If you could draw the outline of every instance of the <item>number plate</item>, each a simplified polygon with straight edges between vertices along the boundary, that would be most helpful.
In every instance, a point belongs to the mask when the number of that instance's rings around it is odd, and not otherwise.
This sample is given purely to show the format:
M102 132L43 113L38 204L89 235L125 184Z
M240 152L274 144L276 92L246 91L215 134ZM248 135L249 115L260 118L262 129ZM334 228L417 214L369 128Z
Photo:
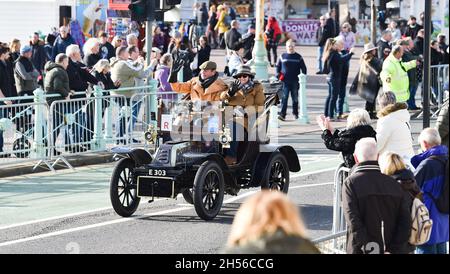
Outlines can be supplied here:
M149 174L147 175L152 176L158 176L162 177L166 176L166 170L150 169L149 170Z

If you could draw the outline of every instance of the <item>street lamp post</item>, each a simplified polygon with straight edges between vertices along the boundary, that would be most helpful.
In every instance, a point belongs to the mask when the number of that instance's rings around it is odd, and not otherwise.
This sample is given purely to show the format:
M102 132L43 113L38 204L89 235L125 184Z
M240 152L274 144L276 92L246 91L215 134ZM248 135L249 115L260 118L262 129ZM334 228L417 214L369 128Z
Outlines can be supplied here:
M430 127L430 79L431 73L430 69L431 61L431 55L430 57L431 51L430 47L431 33L431 23L432 25L431 16L431 10L432 6L431 0L425 1L424 22L425 37L424 38L424 52L423 75L423 91L424 89L423 96L423 127L426 128Z
M153 94L145 97L145 103L147 106L145 109L145 123L148 125L152 125L156 127L157 123L157 103L156 88L157 84L155 80L154 80L151 75L147 79L147 85L150 86L149 92ZM150 67L151 61L152 48L153 40L152 32L153 22L155 19L155 11L156 7L155 5L155 1L149 1L150 6L148 11L146 23L146 65Z
M376 44L377 31L376 24L376 16L377 12L375 0L371 0L371 44L372 42L375 46Z
M255 44L253 52L254 60L253 69L256 74L255 79L261 80L268 79L268 69L267 54L265 49L263 36L264 32L264 0L256 0L256 25Z

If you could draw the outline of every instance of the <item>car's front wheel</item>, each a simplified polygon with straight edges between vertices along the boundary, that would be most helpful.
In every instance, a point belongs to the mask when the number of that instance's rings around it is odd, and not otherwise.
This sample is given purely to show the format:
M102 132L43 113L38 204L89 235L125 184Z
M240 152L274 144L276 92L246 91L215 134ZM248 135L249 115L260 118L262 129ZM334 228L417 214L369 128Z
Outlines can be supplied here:
M133 160L129 158L120 159L114 168L110 183L110 197L113 208L117 214L123 217L128 217L132 215L136 210L139 204L140 200L137 196L137 186L134 180L133 171L135 165Z
M216 161L205 161L200 167L197 172L194 180L193 197L195 209L199 217L205 220L211 220L215 218L219 212L223 203L224 193L224 178L222 169Z

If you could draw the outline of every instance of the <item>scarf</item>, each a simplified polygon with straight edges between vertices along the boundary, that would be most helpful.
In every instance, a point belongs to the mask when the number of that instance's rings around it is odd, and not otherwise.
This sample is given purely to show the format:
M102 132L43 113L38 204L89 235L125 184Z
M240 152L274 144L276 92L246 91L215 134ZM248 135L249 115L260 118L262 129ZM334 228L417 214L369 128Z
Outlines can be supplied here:
M252 80L249 80L246 84L242 85L241 84L239 88L243 91L243 92L245 96L249 94L253 89L255 84L254 83Z
M202 79L202 78L203 77L199 76L200 86L201 84L202 88L206 90L210 85L211 87L211 84L217 80L219 75L218 74L217 72L215 75L206 79Z

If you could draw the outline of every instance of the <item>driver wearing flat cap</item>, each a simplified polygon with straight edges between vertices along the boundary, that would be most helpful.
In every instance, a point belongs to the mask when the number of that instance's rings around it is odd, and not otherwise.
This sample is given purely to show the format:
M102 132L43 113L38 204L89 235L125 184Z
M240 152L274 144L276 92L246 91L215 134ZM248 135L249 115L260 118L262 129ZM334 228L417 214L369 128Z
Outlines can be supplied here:
M210 101L220 101L220 96L224 91L228 91L228 86L220 79L217 71L217 64L211 61L207 61L200 66L201 71L199 77L196 77L186 82L182 83L177 83L177 74L183 66L185 62L181 59L178 59L173 65L169 80L172 90L179 93L190 94L191 100Z

